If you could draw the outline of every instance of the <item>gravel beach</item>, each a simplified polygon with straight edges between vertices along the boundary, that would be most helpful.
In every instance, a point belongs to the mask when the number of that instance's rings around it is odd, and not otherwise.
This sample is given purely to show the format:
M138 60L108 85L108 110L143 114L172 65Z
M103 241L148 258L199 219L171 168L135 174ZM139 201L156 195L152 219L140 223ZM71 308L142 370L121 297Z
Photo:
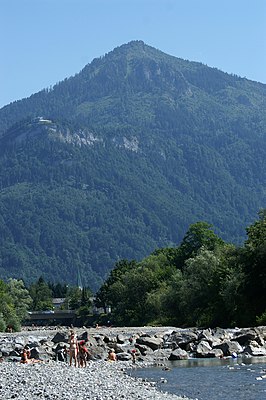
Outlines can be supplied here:
M137 399L155 399L159 400L163 399L176 400L184 399L184 397L180 397L158 391L154 383L144 381L130 376L130 363L120 362L111 362L100 360L101 361L90 362L86 368L80 368L70 367L65 363L60 363L52 361L40 363L24 365L17 362L2 362L0 365L0 398L5 400L14 399L24 400L25 399L45 399L49 400L60 399L64 400L77 399L92 399L99 400L122 399L132 400Z
M225 329L205 329L166 327L103 327L91 328L81 327L75 329L79 341L86 339L90 357L87 367L83 368L70 367L65 361L59 361L58 355L62 349L68 346L70 327L36 327L23 327L21 332L0 333L0 399L45 399L52 400L93 399L97 400L124 399L132 400L137 399L160 399L179 400L185 398L160 391L164 386L163 381L149 382L132 376L132 368L144 368L154 365L164 368L166 361L188 359L193 349L195 357L205 358L222 356L229 357L233 354L245 355L246 357L257 356L266 356L266 327ZM21 354L26 345L30 349L31 357L40 361L27 364L20 364ZM108 361L108 353L111 348L115 351L118 361L112 362ZM133 363L132 350L136 356Z

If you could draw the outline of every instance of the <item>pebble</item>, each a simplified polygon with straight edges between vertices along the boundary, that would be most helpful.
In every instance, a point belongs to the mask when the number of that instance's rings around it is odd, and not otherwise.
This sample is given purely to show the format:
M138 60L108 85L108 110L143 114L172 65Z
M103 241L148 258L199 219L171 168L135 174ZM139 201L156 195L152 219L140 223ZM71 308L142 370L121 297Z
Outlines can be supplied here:
M71 367L66 363L60 363L51 361L47 362L32 364L21 364L17 362L11 362L5 361L0 364L0 374L1 378L0 391L0 399L33 400L37 399L54 400L70 400L78 398L80 400L86 399L95 400L125 399L132 400L138 399L165 400L180 400L185 398L174 395L168 393L160 392L153 383L147 381L143 382L140 378L131 377L126 371L125 364L129 369L129 365L124 362L110 362L102 360L92 362L85 368L79 368Z

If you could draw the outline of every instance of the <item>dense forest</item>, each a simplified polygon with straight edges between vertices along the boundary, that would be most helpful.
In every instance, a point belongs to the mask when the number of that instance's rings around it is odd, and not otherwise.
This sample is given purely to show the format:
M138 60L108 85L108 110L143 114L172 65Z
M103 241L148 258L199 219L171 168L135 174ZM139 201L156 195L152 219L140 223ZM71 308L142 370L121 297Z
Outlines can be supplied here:
M210 225L205 222L199 222L191 225L180 245L174 248L168 248L158 249L140 262L123 260L119 262L113 270L108 278L97 293L97 304L103 306L109 304L112 308L113 320L115 324L122 325L142 326L148 324L160 324L164 325L210 327L221 326L225 327L261 325L266 324L266 210L261 210L257 221L247 228L248 238L243 246L238 247L225 242L214 233Z
M0 279L21 278L29 285L41 276L47 281L76 284L79 271L84 284L96 292L107 277L115 262L125 259L141 260L156 249L178 245L190 225L199 221L209 221L217 235L227 242L242 246L246 238L245 227L252 223L258 210L265 207L266 155L265 129L266 123L265 103L266 86L206 66L167 55L139 41L135 41L119 47L102 57L94 60L75 76L22 100L10 104L0 109Z
M121 326L166 325L183 326L214 327L219 326L226 327L266 325L266 209L259 211L259 218L247 228L247 238L243 246L237 247L224 241L214 233L211 226L205 222L198 222L190 226L179 246L158 249L141 261L131 260L119 260L97 293L96 304L104 309L111 306L111 324ZM52 310L52 297L66 297L63 307L77 310L77 324L88 324L92 312L91 293L90 288L69 287L63 284L46 283L42 277L26 288L21 280L10 279L7 283L0 281L0 331L9 327L18 330L25 317L27 310ZM101 323L106 316L101 314L96 321Z

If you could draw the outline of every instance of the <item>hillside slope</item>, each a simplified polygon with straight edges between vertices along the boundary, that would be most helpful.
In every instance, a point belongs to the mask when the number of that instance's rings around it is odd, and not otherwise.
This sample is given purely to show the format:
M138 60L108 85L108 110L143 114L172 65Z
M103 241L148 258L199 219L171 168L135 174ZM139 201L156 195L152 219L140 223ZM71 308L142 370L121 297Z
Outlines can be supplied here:
M226 240L241 244L245 237L245 227L253 221L258 210L265 206L266 158L265 130L266 124L266 85L229 75L199 63L190 62L167 55L137 40L122 46L89 64L78 74L57 84L50 90L44 90L0 109L0 238L0 277L21 276L28 282L42 274L50 280L74 283L79 268L85 283L96 289L117 259L125 258L139 259L158 247L177 244L181 240L189 225L202 219L213 224L216 232Z

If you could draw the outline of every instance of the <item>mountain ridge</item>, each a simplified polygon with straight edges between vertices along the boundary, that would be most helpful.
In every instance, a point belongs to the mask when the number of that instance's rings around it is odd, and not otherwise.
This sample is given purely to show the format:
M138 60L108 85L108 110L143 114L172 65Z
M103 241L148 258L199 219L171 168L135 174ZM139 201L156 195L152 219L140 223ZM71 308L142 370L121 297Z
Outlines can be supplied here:
M0 253L0 277L21 276L27 281L42 274L50 279L74 281L73 266L78 264L86 282L95 290L117 260L124 258L142 258L157 247L175 245L180 241L191 223L201 220L209 221L223 239L239 244L245 239L245 227L254 220L259 209L265 207L265 192L266 170L265 166L266 86L196 63L170 56L139 41L134 41L119 47L86 65L78 74L57 84L50 90L45 90L0 109L0 231L2 235Z

